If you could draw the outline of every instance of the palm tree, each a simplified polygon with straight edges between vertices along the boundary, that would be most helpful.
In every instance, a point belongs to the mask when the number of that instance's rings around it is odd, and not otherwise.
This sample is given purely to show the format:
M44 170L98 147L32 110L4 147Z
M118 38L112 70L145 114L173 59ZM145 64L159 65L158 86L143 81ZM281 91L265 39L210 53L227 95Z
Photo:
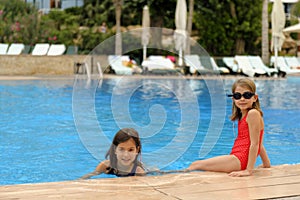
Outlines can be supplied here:
M189 12L187 26L187 31L188 35L187 40L186 50L185 52L186 54L190 54L190 41L189 39L191 35L192 31L193 16L194 4L194 0L189 0Z
M58 0L53 1L55 2L55 8L59 8L59 0Z
M268 0L263 0L262 9L262 59L265 64L269 63L269 36L268 32L269 28L268 19Z
M122 55L122 44L121 27L121 18L122 8L123 0L113 0L114 6L115 6L116 22L116 31L115 48L115 55Z

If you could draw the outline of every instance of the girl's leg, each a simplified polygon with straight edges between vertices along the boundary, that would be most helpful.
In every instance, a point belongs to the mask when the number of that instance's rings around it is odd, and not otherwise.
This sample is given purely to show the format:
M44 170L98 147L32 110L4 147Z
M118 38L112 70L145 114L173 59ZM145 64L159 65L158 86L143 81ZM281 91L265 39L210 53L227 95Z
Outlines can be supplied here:
M221 172L225 172L229 173L229 172L241 170L241 167L239 159L233 155L222 155L224 156L219 156L211 158L204 160L199 160L192 163L187 169L188 170L199 170L208 171Z

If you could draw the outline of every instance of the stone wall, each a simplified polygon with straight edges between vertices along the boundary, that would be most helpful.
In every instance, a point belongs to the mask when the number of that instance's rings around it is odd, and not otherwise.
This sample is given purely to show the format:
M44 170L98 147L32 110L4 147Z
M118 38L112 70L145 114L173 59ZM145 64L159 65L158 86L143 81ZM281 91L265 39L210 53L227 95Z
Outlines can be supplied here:
M73 55L51 56L43 56L21 55L14 56L10 55L0 55L0 75L22 75L26 76L35 75L70 75L74 74L74 63L78 63L87 62L91 67L93 65L92 72L96 73L96 62L99 61L106 65L107 61L107 57L101 56L91 58L90 56L82 55Z

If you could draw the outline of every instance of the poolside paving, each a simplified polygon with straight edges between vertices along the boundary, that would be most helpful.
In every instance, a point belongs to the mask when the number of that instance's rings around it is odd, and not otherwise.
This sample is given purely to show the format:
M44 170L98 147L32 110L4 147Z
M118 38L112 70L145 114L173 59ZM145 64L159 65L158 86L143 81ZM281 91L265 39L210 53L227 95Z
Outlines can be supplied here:
M251 177L231 177L224 173L198 172L170 174L157 176L135 177L79 180L60 182L55 182L35 184L28 184L0 186L0 199L6 200L19 199L99 199L103 200L110 199L129 199L134 200L138 199L149 200L160 199L164 200L187 199L300 199L300 164L295 165L283 165L277 166L267 169L257 169Z

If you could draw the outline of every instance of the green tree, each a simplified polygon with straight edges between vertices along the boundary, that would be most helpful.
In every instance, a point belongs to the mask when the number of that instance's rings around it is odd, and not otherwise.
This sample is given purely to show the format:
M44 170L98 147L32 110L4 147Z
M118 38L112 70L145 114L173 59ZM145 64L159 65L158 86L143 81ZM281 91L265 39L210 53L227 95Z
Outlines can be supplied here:
M2 0L0 4L0 42L9 43L20 42L24 42L24 41L28 44L33 43L34 39L38 37L35 31L37 24L37 11L34 7L29 4L24 3L17 0Z
M155 27L168 28L174 29L175 27L175 21L174 23L176 4L177 0L125 0L124 3L123 15L130 16L132 20L135 19L135 24L141 24L142 16L142 9L144 5L148 5L150 13L151 23L151 27ZM161 44L162 38L162 34L161 29L154 29L152 33L151 34L152 41L154 41L154 46L158 47L159 48L163 45ZM136 13L138 14L130 14L130 12ZM124 21L130 21L130 19L128 19Z
M297 3L293 4L291 11L292 15L296 17L297 18L299 18L300 16L300 2L298 1Z
M83 26L87 26L91 27L95 26L99 26L103 23L101 22L106 22L109 27L111 27L115 25L115 10L114 6L113 1L109 0L101 0L101 2L98 0L86 0L82 9L82 16L81 25Z
M122 0L85 0L82 8L70 8L63 11L53 10L47 15L40 15L36 9L30 4L26 4L22 1L18 0L1 0L0 5L0 42L10 43L15 42L22 42L26 44L34 44L39 42L62 43L68 45L75 44L79 46L81 52L87 52L91 50L103 40L115 33L116 29L112 28L117 24L125 26L132 25L141 25L142 17L142 7L147 4L150 10L151 26L175 29L174 16L175 16L176 0L124 0L122 5L118 23L116 21L117 12L115 3ZM238 0L205 0L201 1L187 0L189 11L193 7L195 11L190 13L189 17L188 30L199 38L198 42L211 54L215 56L242 54L259 54L266 51L266 46L265 33L267 29L265 25L266 21L262 17L262 13L267 13L261 9L266 5L266 0L254 0L250 1ZM151 40L159 42L155 46L160 48L161 42L161 32L153 32ZM104 35L96 30L105 21L110 31ZM190 30L193 26L193 32Z
M242 0L227 0L223 1L217 0L206 0L204 1L200 1L195 4L195 19L196 17L195 25L199 32L199 42L211 55L224 55L247 54L256 54L260 52L258 47L259 45L259 39L261 36L261 14L262 2L259 0L246 1Z

